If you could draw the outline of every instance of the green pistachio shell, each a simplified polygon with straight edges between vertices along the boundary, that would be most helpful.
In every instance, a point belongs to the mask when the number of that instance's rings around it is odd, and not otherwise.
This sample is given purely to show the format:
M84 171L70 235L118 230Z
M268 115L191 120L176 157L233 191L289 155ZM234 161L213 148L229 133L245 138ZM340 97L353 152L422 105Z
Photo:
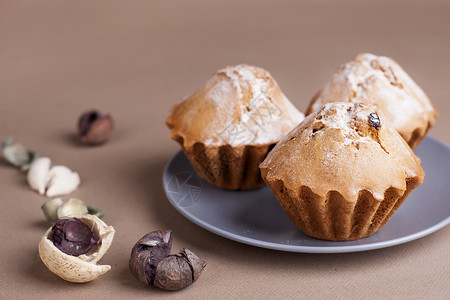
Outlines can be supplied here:
M57 218L60 218L70 216L83 215L88 213L88 211L87 207L84 203L84 202L80 200L75 198L71 198L71 199L62 205L57 209Z
M17 167L19 167L24 171L28 170L29 166L35 159L39 157L39 154L36 152L30 151L25 147L21 144L17 143L13 144L13 137L7 137L2 143L2 155L6 161Z
M102 218L104 217L104 212L101 210L97 208L91 206L87 206L88 212L88 214L96 216L101 219Z
M49 222L53 223L58 219L57 212L58 208L62 205L63 205L63 202L61 198L56 198L49 200L42 205L41 208L46 218Z
M21 165L21 170L25 172L28 171L31 165L34 161L40 157L39 153L31 151L29 151L29 161Z

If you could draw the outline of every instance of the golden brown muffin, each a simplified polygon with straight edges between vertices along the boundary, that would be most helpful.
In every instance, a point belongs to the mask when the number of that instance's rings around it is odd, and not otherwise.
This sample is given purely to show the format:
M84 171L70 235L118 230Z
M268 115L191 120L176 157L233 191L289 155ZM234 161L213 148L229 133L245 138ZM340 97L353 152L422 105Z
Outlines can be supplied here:
M355 102L328 103L318 111L310 115L288 135L279 142L260 165L262 176L291 220L305 233L315 238L334 241L352 240L369 236L384 226L414 188L423 182L424 172L420 165L420 160L389 122L382 112L376 106Z
M173 106L166 121L167 126L171 129L171 137L181 145L186 155L199 175L217 187L228 189L254 189L264 185L258 167L269 151L277 142L304 119L304 115L297 110L281 91L278 85L270 74L265 69L245 64L222 68L208 80L201 89L185 100Z
M437 114L425 93L397 63L390 58L366 53L357 55L353 60L339 67L332 77L320 91L313 98L307 111L307 115L319 109L327 102L358 101L377 105L392 125L414 150L425 136L430 128L434 125Z

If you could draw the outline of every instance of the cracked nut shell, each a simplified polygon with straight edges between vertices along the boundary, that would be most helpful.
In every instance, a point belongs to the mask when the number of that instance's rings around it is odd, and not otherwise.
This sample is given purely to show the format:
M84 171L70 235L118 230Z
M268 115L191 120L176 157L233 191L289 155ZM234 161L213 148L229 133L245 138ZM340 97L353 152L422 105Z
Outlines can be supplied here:
M115 231L113 227L107 225L97 217L89 214L75 217L90 227L97 239L99 239L99 243L95 245L86 253L78 256L68 255L57 248L49 238L52 231L53 226L49 228L39 243L39 254L41 259L50 271L67 281L78 283L88 282L93 280L104 274L112 268L108 265L98 265L97 263L103 256L109 248L113 239Z
M110 136L114 126L113 119L109 114L103 115L96 110L92 110L85 113L80 116L78 123L78 132L82 143L94 145L103 143L108 140Z
M66 166L58 165L51 167L51 160L47 157L41 157L33 161L27 174L27 180L29 185L32 189L37 191L42 195L44 194L49 197L68 194L74 191L80 185L80 177L78 173L73 171Z
M59 207L64 204L61 198L55 198L47 201L41 206L41 208L43 212L45 217L49 222L54 223L58 218L57 212Z
M160 261L170 254L172 241L171 238L171 230L158 230L149 233L144 236L137 242L133 248L129 262L129 266L132 273L139 281L148 284L153 284L156 272L156 268Z
M33 161L40 157L37 152L28 150L26 147L19 143L13 143L14 138L12 136L8 136L2 143L2 155L5 160L14 166L21 168L22 171L27 171Z
M72 216L88 214L97 216L101 219L104 215L103 211L97 208L90 206L85 205L83 201L79 199L74 198L70 198L65 204L61 198L54 198L44 203L41 207L45 217L50 223L54 223L60 218Z
M138 280L144 283L152 285L165 290L174 291L180 290L190 285L197 280L206 265L206 263L196 256L193 252L188 249L183 249L177 254L170 255L171 245L171 230L158 230L147 234L138 241L133 248L129 262L129 266L132 273Z
M199 258L191 251L189 249L183 248L179 254L170 255L163 259L158 265L156 269L156 274L154 284L157 287L165 290L174 291L180 290L190 285L197 280L206 265L206 263Z
M89 212L87 207L83 201L79 199L74 198L70 198L66 203L64 203L57 208L57 218L61 218L71 216L75 216L87 214Z

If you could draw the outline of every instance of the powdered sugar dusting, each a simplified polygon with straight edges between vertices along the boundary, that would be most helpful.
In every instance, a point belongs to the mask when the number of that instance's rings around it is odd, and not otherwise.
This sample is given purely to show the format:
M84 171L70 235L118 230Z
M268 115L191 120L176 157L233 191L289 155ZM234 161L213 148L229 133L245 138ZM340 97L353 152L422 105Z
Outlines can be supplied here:
M304 115L298 111L280 90L278 85L270 74L264 69L249 65L242 64L234 66L229 66L220 70L209 79L204 86L191 96L175 106L170 115L167 122L170 126L174 137L183 141L184 147L189 147L198 142L211 146L229 145L233 146L248 145L262 145L276 143L304 119Z
M240 88L241 84L244 83L250 85L252 92L252 97L267 90L268 82L264 78L260 78L256 76L255 68L244 64L239 65L231 66L225 68L218 71L218 73L225 73L231 80L234 86L239 87L239 91L238 96L242 98L243 96L242 91Z
M321 118L319 120L315 119L312 126L313 130L319 128L324 127L320 130L338 129L344 137L344 146L351 144L367 143L374 142L372 138L357 133L357 127L367 123L368 123L368 113L367 106L362 106L358 103L351 104L342 102L337 102L335 103L330 103L325 105L320 113ZM318 132L315 132L311 136L312 139Z
M223 95L228 93L228 94L232 92L232 85L230 85L230 82L226 81L219 81L211 87L208 93L208 97L214 101L214 102L219 104L222 100L223 99ZM233 87L237 88L236 89L238 94L242 94L241 90L239 85Z
M206 139L207 145L229 144L233 146L237 146L247 144L264 144L276 142L304 119L304 115L296 109L283 93L279 92L280 97L274 97L278 95L273 92L273 87L279 88L266 70L244 64L242 65L230 66L218 71L217 74L224 74L229 79L217 82L211 89L211 96L208 91L208 96L210 97L224 109L237 108L237 115L220 133L220 139ZM234 92L229 89L235 90L235 97L229 97L230 94Z
M387 57L366 53L357 55L352 61L341 66L331 79L324 87L312 107L314 111L318 110L324 103L332 101L362 101L368 103L376 104L381 108L395 128L407 139L408 139L412 131L419 126L427 127L429 122L434 123L435 112L428 98L422 90L396 62Z

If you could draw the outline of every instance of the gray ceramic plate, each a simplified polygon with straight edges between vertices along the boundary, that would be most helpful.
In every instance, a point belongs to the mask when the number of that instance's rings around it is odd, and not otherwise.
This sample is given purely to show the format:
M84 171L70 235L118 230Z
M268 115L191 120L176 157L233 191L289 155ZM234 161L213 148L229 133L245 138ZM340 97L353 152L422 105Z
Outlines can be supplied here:
M404 243L423 237L442 228L450 222L450 186L449 182L450 174L450 148L435 139L427 137L415 151L422 160L422 166L426 173L425 182L415 190L397 211L385 227L369 237L353 241L337 242L324 241L312 238L306 235L295 226L285 214L268 187L250 191L229 191L216 188L199 177L192 167L182 151L178 152L167 165L163 175L163 183L166 194L171 204L183 215L196 224L214 233L239 242L261 247L285 251L311 253L339 253L363 251L387 247Z

